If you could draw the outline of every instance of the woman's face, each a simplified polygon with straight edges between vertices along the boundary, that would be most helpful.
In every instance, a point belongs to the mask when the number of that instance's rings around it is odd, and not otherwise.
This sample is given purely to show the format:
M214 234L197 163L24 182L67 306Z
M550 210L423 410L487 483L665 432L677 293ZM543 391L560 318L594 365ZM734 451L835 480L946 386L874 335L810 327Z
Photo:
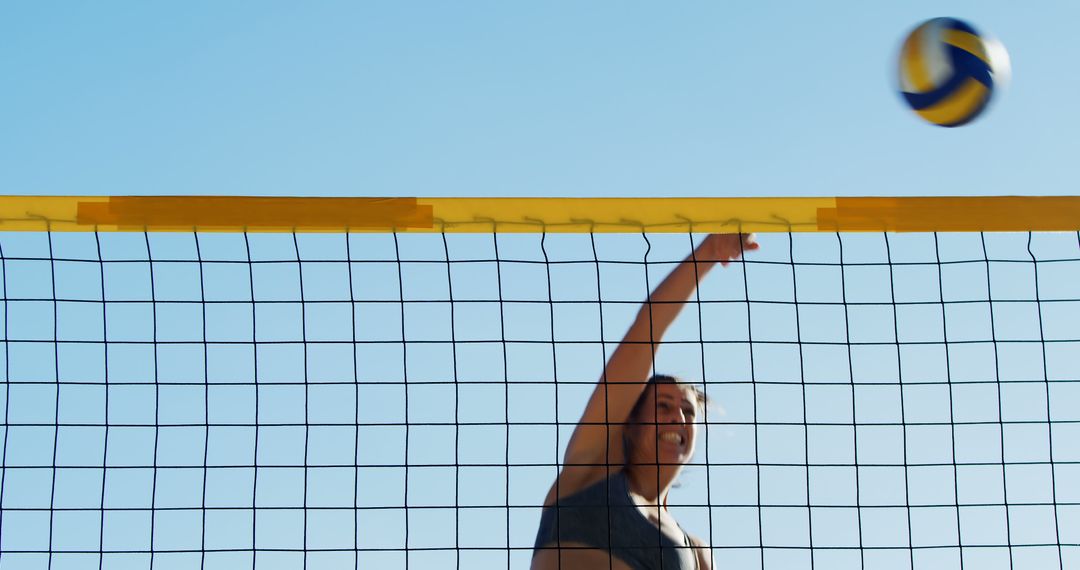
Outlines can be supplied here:
M683 464L689 461L694 451L697 427L695 421L699 410L697 394L691 387L670 383L654 383L647 387L639 414L630 429L631 441L630 459L633 464Z

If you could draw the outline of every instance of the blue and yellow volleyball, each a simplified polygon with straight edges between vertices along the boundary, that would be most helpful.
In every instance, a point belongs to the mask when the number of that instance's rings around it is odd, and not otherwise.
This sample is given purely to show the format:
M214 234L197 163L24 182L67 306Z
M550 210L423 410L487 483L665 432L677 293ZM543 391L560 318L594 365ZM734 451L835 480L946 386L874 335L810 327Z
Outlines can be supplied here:
M919 25L906 38L901 48L899 66L899 80L902 96L915 113L930 123L945 127L954 127L970 123L985 110L995 90L1008 73L1008 60L1003 48L994 40L985 38L968 23L954 18L934 18Z

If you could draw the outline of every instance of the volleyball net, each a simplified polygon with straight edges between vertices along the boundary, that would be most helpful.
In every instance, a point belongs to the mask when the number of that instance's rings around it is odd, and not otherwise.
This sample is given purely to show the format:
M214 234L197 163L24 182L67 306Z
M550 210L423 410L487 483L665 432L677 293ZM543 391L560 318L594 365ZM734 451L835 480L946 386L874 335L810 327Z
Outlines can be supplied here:
M704 232L757 230L762 249L709 274L660 345L654 370L700 384L711 402L699 417L698 447L667 503L683 527L711 545L716 568L1070 568L1080 564L1080 248L1078 200L1062 199L820 201L492 201L312 200L144 199L8 198L1 201L0 267L3 423L0 468L0 568L324 568L528 568L544 495L556 477L566 444L607 360L652 289L691 251Z

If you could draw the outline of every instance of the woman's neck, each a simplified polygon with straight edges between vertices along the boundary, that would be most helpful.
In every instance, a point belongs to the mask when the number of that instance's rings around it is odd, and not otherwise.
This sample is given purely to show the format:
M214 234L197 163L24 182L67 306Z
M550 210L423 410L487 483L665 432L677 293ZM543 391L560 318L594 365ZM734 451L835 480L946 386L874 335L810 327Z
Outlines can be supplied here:
M630 491L644 500L647 504L656 506L665 503L668 492L681 466L631 465L627 465L624 469Z

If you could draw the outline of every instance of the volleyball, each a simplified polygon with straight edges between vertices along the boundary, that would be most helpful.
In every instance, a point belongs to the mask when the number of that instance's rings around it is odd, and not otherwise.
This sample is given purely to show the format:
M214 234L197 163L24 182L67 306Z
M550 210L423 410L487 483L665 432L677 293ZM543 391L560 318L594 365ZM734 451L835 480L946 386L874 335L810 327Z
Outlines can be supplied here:
M914 29L906 38L902 46L899 59L899 80L902 96L915 113L928 122L942 127L957 127L973 121L984 111L993 94L1009 73L1007 53L998 41L983 36L971 25L961 20L943 17L927 20Z

